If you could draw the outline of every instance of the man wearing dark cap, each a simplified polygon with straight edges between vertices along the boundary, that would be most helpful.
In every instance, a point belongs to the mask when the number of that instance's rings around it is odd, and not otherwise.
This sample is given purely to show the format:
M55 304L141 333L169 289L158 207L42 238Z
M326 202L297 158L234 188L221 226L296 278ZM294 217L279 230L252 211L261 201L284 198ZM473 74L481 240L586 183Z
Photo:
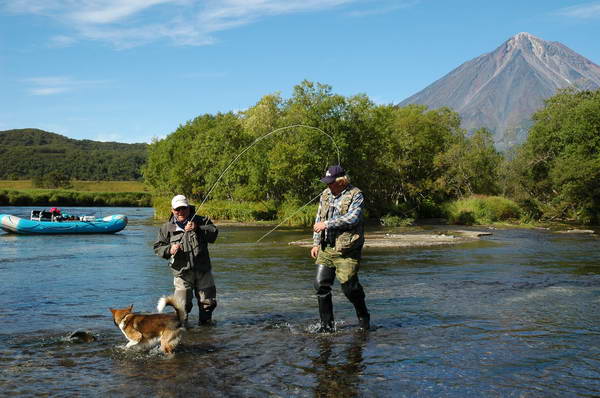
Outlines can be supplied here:
M366 307L364 290L358 279L358 273L364 239L363 214L363 195L360 189L351 185L344 169L339 165L328 167L325 176L320 180L328 186L322 193L313 230L313 246L310 253L312 258L316 258L317 272L314 286L318 297L320 320L319 332L331 332L335 331L331 289L336 277L340 281L343 292L350 302L354 305L358 319L359 327L363 330L368 330L370 326L370 315Z

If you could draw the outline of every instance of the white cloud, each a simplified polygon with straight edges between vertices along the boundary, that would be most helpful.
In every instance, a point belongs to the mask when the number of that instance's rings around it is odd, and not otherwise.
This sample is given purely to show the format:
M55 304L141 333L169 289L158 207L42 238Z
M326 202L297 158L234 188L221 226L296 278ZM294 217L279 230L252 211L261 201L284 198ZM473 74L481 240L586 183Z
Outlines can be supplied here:
M562 8L557 13L564 16L582 19L589 19L600 18L600 3L596 2L591 3L581 4L580 5Z
M28 90L31 95L42 96L58 94L71 91L107 83L107 81L93 80L78 80L63 76L47 76L45 77L35 77L24 79L22 81L29 85L29 89Z
M167 39L178 45L206 45L214 42L214 33L252 23L267 17L305 12L313 12L332 9L340 6L366 0L126 0L4 0L0 6L0 11L22 14L35 14L53 18L61 22L69 29L73 29L79 38L105 41L119 48L125 48L163 39ZM66 43L66 35L52 38L54 44L61 43L59 37Z
M115 133L98 133L93 140L95 141L108 142L125 142L124 138L121 134Z
M364 17L374 15L379 15L388 14L394 12L398 10L409 8L415 6L421 2L421 0L405 0L401 1L395 1L389 2L389 4L382 3L375 6L364 7L360 9L354 10L347 12L347 15L353 17Z
M48 44L52 47L67 47L71 45L77 41L74 37L62 35L57 35L50 38L50 43Z

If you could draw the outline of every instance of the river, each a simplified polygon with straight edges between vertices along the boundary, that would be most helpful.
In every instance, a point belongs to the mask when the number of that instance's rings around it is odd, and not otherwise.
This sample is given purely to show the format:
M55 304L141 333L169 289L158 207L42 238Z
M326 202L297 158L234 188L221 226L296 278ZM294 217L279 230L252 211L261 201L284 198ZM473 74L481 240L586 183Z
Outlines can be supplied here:
M172 357L153 350L142 352L124 349L125 338L114 325L108 308L134 305L135 311L153 311L159 296L172 293L172 279L166 262L153 254L152 245L159 225L151 220L152 208L113 208L87 209L65 208L73 213L125 214L130 218L128 228L114 235L60 236L23 236L0 233L0 390L4 396L243 397L394 397L444 396L459 397L555 397L600 395L600 240L598 235L558 234L543 230L500 229L476 242L430 248L365 250L361 276L374 329L367 333L357 332L355 315L336 281L334 299L337 333L322 335L315 333L319 313L312 285L315 269L306 249L286 244L310 236L309 230L278 229L258 244L254 243L270 228L221 226L218 241L210 247L219 300L215 314L216 326L189 329ZM75 330L89 331L98 339L93 343L76 343L67 338ZM27 216L32 208L0 207L0 212Z

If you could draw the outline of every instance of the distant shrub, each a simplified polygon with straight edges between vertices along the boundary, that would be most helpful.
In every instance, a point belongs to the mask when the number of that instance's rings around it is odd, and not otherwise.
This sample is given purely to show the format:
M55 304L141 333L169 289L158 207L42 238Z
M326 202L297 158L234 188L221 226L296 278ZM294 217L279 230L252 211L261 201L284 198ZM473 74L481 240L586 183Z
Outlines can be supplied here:
M83 192L68 190L44 189L28 189L26 190L0 190L0 205L6 205L23 206L32 205L47 206L51 205L60 206L122 206L127 207L136 206L151 207L152 198L150 194L145 192Z
M50 199L51 195L49 192L45 191L33 191L31 194L32 200L32 204L36 205L40 205L44 206L50 204Z
M413 224L415 220L414 219L409 217L405 218L397 216L391 215L386 215L380 219L381 224L384 226L388 227L392 227L409 226Z
M198 210L198 214L209 217L214 220L225 220L241 222L272 221L282 221L286 220L286 225L295 226L301 226L312 225L316 213L317 205L310 205L301 209L302 205L295 202L286 202L277 207L275 201L257 202L242 202L222 200L209 200L203 204L202 208ZM165 220L170 217L171 206L169 197L153 197L152 204L155 209L155 218ZM200 205L196 203L191 203L194 205Z
M500 221L505 221L516 220L520 218L522 213L521 209L516 203L509 199L497 196L485 196L477 195L464 199L462 199L447 203L444 207L449 223L454 224L468 225L477 224L487 224Z
M0 192L0 205L5 205L5 206L10 204L9 198L8 191L3 190L1 191Z
M16 206L24 206L31 205L32 203L32 199L30 195L17 191L9 191L8 195L8 199L9 205Z
M287 201L278 207L277 218L280 222L285 221L285 224L289 226L310 226L314 224L316 213L318 208L318 204L310 204L302 207L304 204L294 201Z

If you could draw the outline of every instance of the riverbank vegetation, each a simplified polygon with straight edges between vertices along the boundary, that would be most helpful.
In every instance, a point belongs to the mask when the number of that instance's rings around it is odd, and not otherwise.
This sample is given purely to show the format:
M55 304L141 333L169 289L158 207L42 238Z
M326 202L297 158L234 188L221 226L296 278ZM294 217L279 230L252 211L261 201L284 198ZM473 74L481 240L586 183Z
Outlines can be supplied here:
M74 191L99 192L147 192L148 190L141 181L92 181L70 180L69 184ZM39 186L32 180L0 180L0 189L21 190L28 190L35 189Z
M120 206L131 207L136 206L149 207L153 204L151 194L147 192L142 182L136 181L80 181L76 180L70 181L71 189L37 189L34 180L0 180L0 206Z
M506 153L495 150L492 133L484 128L468 133L461 128L459 114L448 108L431 109L418 105L400 106L376 104L365 95L345 96L333 93L330 86L305 81L295 87L290 98L286 99L277 93L264 96L253 106L243 111L201 115L180 126L164 139L156 139L149 145L74 143L64 137L36 130L0 132L0 152L29 165L25 169L11 161L1 175L21 179L29 172L30 186L20 181L0 182L0 204L49 204L106 205L154 205L158 219L169 216L171 196L182 192L197 205L202 204L200 212L216 220L260 221L290 225L309 225L313 222L319 195L324 186L319 180L328 165L340 163L347 169L353 183L366 193L366 211L369 218L388 226L407 225L424 218L445 218L451 223L476 224L499 222L543 222L566 221L598 225L600 217L600 91L563 90L547 100L545 106L533 115L533 123L526 142ZM117 186L121 182L90 181L88 186L78 179L114 180L123 175L131 176L128 188Z
M152 202L151 194L143 192L86 192L66 190L48 189L20 190L10 190L0 189L0 206L111 206L134 207L150 207Z
M152 206L152 196L146 189L143 183L139 181L86 181L72 180L68 181L70 189L44 189L36 188L37 184L35 180L0 180L0 206L101 206L148 207Z
M449 108L431 109L416 105L403 107L375 104L365 95L346 97L331 92L330 86L305 81L294 88L291 98L285 99L278 94L265 95L258 103L244 111L202 115L182 125L164 139L154 141L148 149L148 160L143 169L144 179L156 198L167 198L176 193L183 193L198 203L208 198L201 211L217 219L258 220L283 220L325 188L319 179L328 165L339 162L348 170L353 183L367 193L366 204L370 218L403 224L421 218L443 217L455 223L485 223L503 221L568 219L586 223L597 223L600 206L600 108L599 92L564 90L546 101L546 107L535 114L529 140L506 155L495 150L492 134L484 128L469 134L460 127L460 116ZM296 222L311 224L315 208L314 204L301 209Z

